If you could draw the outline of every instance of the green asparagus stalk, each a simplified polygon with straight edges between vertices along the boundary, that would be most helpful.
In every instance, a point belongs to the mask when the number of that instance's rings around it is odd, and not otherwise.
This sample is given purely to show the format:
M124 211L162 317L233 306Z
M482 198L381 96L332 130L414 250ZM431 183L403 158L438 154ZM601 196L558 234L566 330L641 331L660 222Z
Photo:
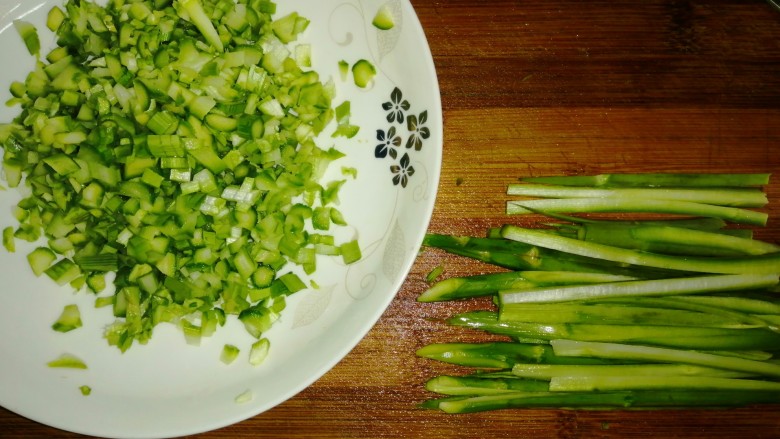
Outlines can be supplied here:
M462 277L452 277L441 281L434 284L416 299L421 302L433 302L468 298L492 295L501 290L529 289L549 285L589 284L594 283L623 281L637 279L633 277L600 273L593 273L561 271L512 271L508 272L495 273Z
M648 377L658 377L662 378L673 377L691 376L695 377L742 378L755 376L755 374L725 370L717 368L683 364L623 364L601 365L565 365L543 364L532 364L516 363L512 369L512 374L522 378L542 380L550 380L557 377L602 377L631 376L636 381L641 381ZM625 388L610 390L635 390L639 387L632 387L630 383ZM549 390L559 390L551 388Z
M725 173L703 174L663 173L643 173L641 174L605 174L585 176L558 176L523 178L522 181L533 183L551 184L573 186L612 187L740 187L751 187L767 185L770 179L770 173L749 173L731 174Z
M731 318L726 318L721 314L712 314L685 310L615 304L568 302L567 303L541 304L510 303L500 305L499 321L558 324L564 323L608 324L613 325L682 326L688 326L724 328L768 327L767 323L760 319L738 314L733 317L743 316L743 319Z
M736 207L719 206L708 204L684 201L623 198L560 198L558 199L537 199L520 201L516 200L508 201L506 213L510 215L538 213L602 213L606 212L639 213L655 213L714 217L737 223L765 226L769 215L763 212Z
M576 198L605 199L610 198L632 200L639 205L639 200L655 200L680 201L720 206L743 207L764 207L768 201L766 195L761 189L755 188L608 188L574 187L559 185L531 184L512 184L508 186L507 194L528 197L555 198Z
M544 287L531 290L509 290L500 292L500 304L527 303L552 303L624 297L665 296L758 289L775 287L780 281L780 276L776 274L728 274L726 275L710 275L690 277L614 282L601 283L588 285L571 285Z
M615 262L673 270L710 273L732 273L775 274L780 272L780 253L771 253L766 255L723 258L689 257L656 254L583 241L566 237L557 236L531 229L509 225L502 228L502 234L504 238L532 245L592 258L603 259Z
M430 400L422 404L421 408L438 409L446 413L469 413L501 409L520 408L610 409L652 409L686 407L737 407L765 403L777 403L780 399L780 392L728 391L686 391L665 390L661 391L585 392L523 392L471 397L452 397Z
M573 224L551 223L542 225L557 228L559 233L566 236L577 235L578 238L583 239L578 229L586 226L596 231L590 231L591 234L606 235L613 233L620 235L625 234L627 230L638 227L667 227L689 229L720 234L748 239L753 239L753 230L745 228L737 229L727 227L728 223L722 219L709 217L695 218L670 218L634 220L597 219L559 214L545 213L551 217L566 221ZM490 237L500 238L500 228L490 228L489 233ZM610 236L603 236L604 240Z
M439 376L433 378L426 382L426 389L439 394L455 396L460 395L486 395L517 392L545 392L549 390L549 383L545 381L537 380L513 378L482 378L470 376L465 377L449 376Z
M713 231L696 230L687 228L641 224L634 225L624 224L612 224L605 222L593 222L574 226L570 225L559 226L559 230L574 233L576 238L581 240L619 247L640 250L648 252L688 255L717 256L757 255L776 252L780 251L780 246L758 240L736 236L721 230Z
M502 238L495 239L491 238L461 237L438 234L427 234L424 239L423 246L440 249L450 253L471 258L483 262L512 270L557 271L562 271L602 273L647 278L655 278L668 275L669 271L628 265L619 263L575 255L570 253L561 252Z
M551 215L551 217L577 224L603 223L607 226L622 227L632 227L640 225L667 227L673 227L707 231L720 231L725 232L728 223L721 218L705 217L681 218L667 218L655 219L633 220L599 219L587 218L557 214ZM741 230L740 234L750 229L729 229L730 233L737 230Z
M780 377L780 364L764 361L759 361L680 349L676 349L615 343L587 342L559 339L550 342L556 355L562 356L591 357L611 359L690 364L743 372L771 377Z
M668 299L693 305L694 304L704 306L720 308L742 313L757 314L771 314L780 315L780 303L767 300L762 300L754 298L729 296L683 296L671 297Z
M430 344L418 350L415 354L420 357L463 366L484 368L510 369L515 363L573 364L610 364L612 361L590 358L559 357L554 354L551 346L547 344L538 344L507 342L490 342L486 343L440 343Z
M551 378L549 388L550 392L598 392L624 390L668 390L672 389L687 390L713 390L736 391L767 392L780 393L780 382L750 379L726 378L708 376L704 377L678 376L644 376L639 379L635 376L558 376Z
M694 296L670 296L666 297L619 298L605 299L595 302L584 302L588 304L610 305L635 306L650 308L658 308L668 310L677 310L694 312L698 315L704 314L726 326L734 323L738 325L748 325L756 327L765 327L772 330L777 331L771 319L771 315L745 313L739 310L695 301L686 300ZM725 296L721 298L739 300L743 298L730 296ZM728 299L722 305L728 305ZM678 323L682 323L686 320L682 319ZM706 296L710 297L721 297L717 296Z
M673 326L621 325L584 324L559 323L534 323L503 321L498 320L497 313L490 311L473 311L456 315L447 320L448 324L482 330L491 333L509 336L521 340L534 340L548 342L558 339L568 339L580 341L623 343L634 343L682 349L715 350L771 350L780 345L780 334L761 328L749 328L743 329Z

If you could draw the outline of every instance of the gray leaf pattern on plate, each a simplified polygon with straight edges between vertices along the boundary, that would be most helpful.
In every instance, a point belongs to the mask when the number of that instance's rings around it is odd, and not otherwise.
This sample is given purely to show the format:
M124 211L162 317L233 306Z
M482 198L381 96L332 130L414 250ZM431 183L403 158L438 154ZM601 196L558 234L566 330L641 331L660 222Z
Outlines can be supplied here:
M303 298L296 309L292 325L293 329L309 325L318 319L325 311L330 303L335 286L331 285L309 291Z
M381 7L387 7L392 13L394 24L392 28L385 30L375 29L377 32L377 39L378 55L380 60L393 51L398 43L403 29L403 14L400 0L390 0Z
M406 242L405 233L396 220L392 227L392 230L388 238L386 248L385 246L383 257L383 272L388 279L392 281L396 279L402 271L405 254Z

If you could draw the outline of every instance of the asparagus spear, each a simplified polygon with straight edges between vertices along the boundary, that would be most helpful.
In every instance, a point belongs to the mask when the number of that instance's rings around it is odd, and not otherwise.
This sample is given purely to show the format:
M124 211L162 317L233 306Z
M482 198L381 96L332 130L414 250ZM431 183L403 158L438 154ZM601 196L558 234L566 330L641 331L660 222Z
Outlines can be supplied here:
M768 185L770 178L770 174L764 173L754 173L750 174L744 173L734 174L724 173L702 174L666 173L653 173L629 174L605 174L585 176L559 176L523 178L522 181L535 183L552 184L572 186L613 187L750 187Z
M515 200L507 202L506 213L511 215L537 213L587 213L610 212L643 213L657 213L712 217L719 218L733 222L765 226L768 218L767 213L736 207L730 207L685 201L623 198L612 197L614 198L592 198L538 199L521 201Z
M719 368L682 364L622 364L600 365L574 365L530 364L516 363L512 369L512 374L522 378L542 380L550 380L557 377L605 377L628 376L634 377L634 380L643 380L648 377L657 377L664 378L668 377L693 376L697 377L742 378L755 376L755 374L725 370ZM620 390L637 389L630 384Z
M546 344L538 344L507 342L489 342L487 343L436 343L427 345L416 352L418 356L448 363L471 367L509 369L516 363L574 364L610 364L612 361L590 358L557 357L554 353L551 346Z
M720 296L680 296L668 298L675 301L682 302L689 304L697 304L703 306L707 306L721 308L738 312L756 314L780 314L780 303L748 297Z
M417 300L421 302L433 302L491 295L501 290L508 290L527 289L550 285L584 284L632 280L637 278L627 276L593 273L561 271L511 271L509 272L495 273L462 277L452 277L433 284L431 287L418 296Z
M721 230L713 231L697 230L686 228L645 224L612 224L604 221L585 223L578 225L560 225L558 230L573 233L577 239L624 248L634 249L650 252L689 255L717 256L756 255L780 251L780 246L757 240L734 235Z
M557 339L569 339L581 341L624 343L634 343L684 349L719 350L757 350L775 349L780 343L780 334L761 328L749 328L743 329L673 326L620 325L581 324L559 323L535 323L499 321L497 313L490 311L473 311L455 315L446 321L450 324L477 329L496 334L505 335L521 340L536 340L542 342L550 342Z
M563 408L567 409L582 408L598 409L613 408L625 409L634 408L646 409L651 408L700 407L736 407L764 403L777 403L780 399L780 392L725 391L664 391L583 392L523 392L471 397L452 397L430 400L422 404L421 408L438 409L447 413L467 413L510 408Z
M583 241L561 236L557 236L531 229L508 225L502 228L502 236L507 239L563 252L567 252L582 256L623 263L667 269L694 272L719 273L743 273L766 274L780 273L780 253L772 253L764 255L754 256L713 258L699 257L684 257L656 254Z
M585 226L596 230L589 232L597 235L607 235L613 233L624 235L633 228L640 227L669 227L716 233L747 239L753 239L753 230L745 228L738 229L726 228L728 224L724 219L708 217L647 219L641 220L631 220L597 219L541 212L551 217L566 221L573 224L552 223L547 225L557 229L559 234L567 236L574 235L581 239L585 238L587 234L582 235L579 229ZM488 230L489 237L500 238L500 227L495 227Z
M424 239L423 246L441 249L450 253L463 256L512 270L561 271L602 273L647 278L660 277L669 273L668 271L644 267L632 266L615 262L580 256L569 253L548 249L508 239L496 238L459 237L439 234L427 234Z
M596 303L568 302L567 303L541 304L510 303L500 305L499 321L560 324L558 323L581 323L623 325L690 326L724 328L768 327L767 322L758 318L752 318L746 315L735 314L732 318L726 318L721 314L713 314L693 311L644 306Z
M620 390L668 390L672 389L689 390L724 390L762 392L771 392L776 395L780 390L780 382L750 379L711 377L669 376L644 376L639 379L635 376L557 376L550 379L550 392L598 392Z
M679 363L713 367L729 370L739 371L771 377L780 377L780 364L764 361L759 361L680 349L674 349L616 343L586 342L562 339L550 341L556 355L563 356L590 357L655 362Z
M742 299L737 297L730 297L709 296L705 298L721 298L727 300L709 303L688 299L695 299L695 296L670 296L664 297L619 298L602 299L596 302L583 302L587 304L595 304L604 305L615 304L630 307L634 306L672 310L690 311L699 314L706 314L725 327L732 324L741 325L750 325L758 327L765 327L772 330L777 331L776 326L773 322L772 318L775 314L765 308L769 315L757 313L753 314L735 308ZM685 319L681 317L678 323L684 323ZM738 303L730 306L732 300ZM702 320L701 324L707 322Z
M528 392L545 392L549 390L549 383L545 381L513 378L483 378L475 377L439 376L433 378L426 382L426 389L432 392L447 395L486 395L517 392L521 391Z
M768 201L766 195L761 189L755 188L608 188L574 187L559 185L531 184L510 184L507 191L507 195L516 195L530 197L555 198L579 198L602 199L610 198L632 200L654 200L681 201L721 206L744 207L764 207Z
M544 287L531 290L506 290L500 292L500 300L501 304L524 303L552 303L622 297L664 296L758 289L775 287L780 281L780 276L776 274L727 274L725 275L709 275L690 277L612 282L584 285L571 285Z

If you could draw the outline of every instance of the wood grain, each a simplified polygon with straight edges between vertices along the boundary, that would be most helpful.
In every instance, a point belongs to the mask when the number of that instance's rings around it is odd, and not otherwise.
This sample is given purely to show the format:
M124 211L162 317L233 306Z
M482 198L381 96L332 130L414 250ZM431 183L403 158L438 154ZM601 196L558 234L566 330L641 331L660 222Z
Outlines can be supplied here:
M723 0L580 1L412 0L430 43L441 85L445 138L441 183L430 230L439 233L483 235L485 228L516 220L503 216L506 185L521 176L582 173L671 171L688 172L772 172L778 175L769 187L771 223L757 232L760 238L780 243L780 93L780 13L763 1ZM414 351L427 343L459 339L478 340L486 336L446 328L440 318L481 303L419 304L414 299L426 286L423 278L435 265L444 264L447 276L488 271L490 267L434 251L423 251L398 296L368 336L335 368L297 396L271 410L239 424L197 436L201 438L457 438L647 438L780 437L780 405L728 410L620 411L514 410L454 416L416 409L415 404L429 396L421 385L428 377L458 369L415 358ZM0 438L74 438L80 436L43 426L0 409Z

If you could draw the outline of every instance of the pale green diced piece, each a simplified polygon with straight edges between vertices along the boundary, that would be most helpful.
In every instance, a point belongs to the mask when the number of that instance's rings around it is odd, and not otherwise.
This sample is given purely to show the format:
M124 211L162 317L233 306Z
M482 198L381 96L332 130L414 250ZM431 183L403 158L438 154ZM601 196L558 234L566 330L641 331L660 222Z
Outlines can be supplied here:
M393 28L395 24L395 18L392 11L389 6L384 5L379 8L371 24L378 29L383 30L388 30Z

